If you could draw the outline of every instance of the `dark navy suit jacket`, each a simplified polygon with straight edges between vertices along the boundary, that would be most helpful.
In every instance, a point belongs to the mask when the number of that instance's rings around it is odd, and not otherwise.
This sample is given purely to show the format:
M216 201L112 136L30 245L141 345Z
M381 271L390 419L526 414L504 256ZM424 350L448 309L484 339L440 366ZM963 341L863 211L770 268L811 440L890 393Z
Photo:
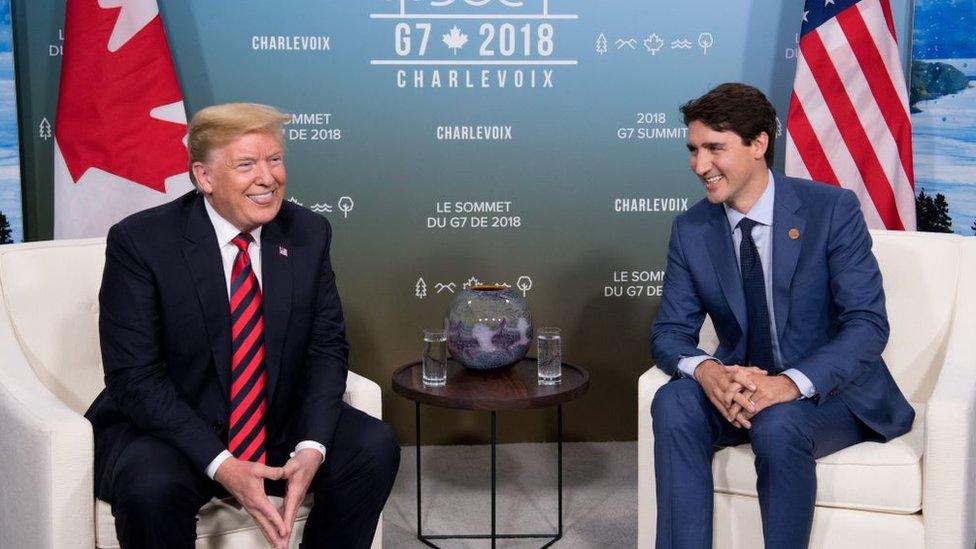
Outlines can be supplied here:
M888 440L909 431L915 414L895 383L881 357L889 335L881 273L871 250L871 241L856 197L850 190L776 174L772 242L772 287L777 331L784 369L797 368L814 383L819 404L839 397L874 434L875 440ZM742 364L745 358L748 328L745 299L728 220L722 205L701 201L673 220L661 306L652 327L651 342L653 359L669 375L677 375L676 364L682 357L710 354L726 364ZM711 317L720 343L714 354L698 349L698 335L706 313Z
M100 293L100 336L106 386L86 414L95 430L96 486L135 432L150 433L180 450L200 472L226 447L231 346L230 318L225 276L215 232L204 208L203 196L194 191L172 202L131 216L114 226L108 234L105 265ZM310 439L328 446L333 439L345 386L348 350L342 311L329 256L331 229L326 219L285 201L275 219L263 226L261 237L262 278L268 408L265 415L268 447Z

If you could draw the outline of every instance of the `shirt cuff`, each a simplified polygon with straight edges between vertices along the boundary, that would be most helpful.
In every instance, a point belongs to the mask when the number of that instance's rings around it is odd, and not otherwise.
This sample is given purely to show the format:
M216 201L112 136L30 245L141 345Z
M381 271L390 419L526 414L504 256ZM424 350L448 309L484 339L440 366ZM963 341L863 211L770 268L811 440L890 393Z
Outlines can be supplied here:
M228 450L224 450L215 457L206 468L205 471L207 476L214 481L216 472L223 463L225 461L233 456Z
M325 446L317 442L309 440L305 440L298 443L295 448L295 451L290 454L290 457L294 457L296 453L304 449L312 449L318 451L321 455L322 461L324 461L326 453L326 449Z
M705 360L715 360L718 362L716 358L706 355L700 355L698 356L681 358L677 364L677 369L686 377L694 378L694 373L697 367Z
M801 394L801 398L811 398L817 394L816 388L807 376L800 371L794 368L786 370L781 374L790 378L797 387Z

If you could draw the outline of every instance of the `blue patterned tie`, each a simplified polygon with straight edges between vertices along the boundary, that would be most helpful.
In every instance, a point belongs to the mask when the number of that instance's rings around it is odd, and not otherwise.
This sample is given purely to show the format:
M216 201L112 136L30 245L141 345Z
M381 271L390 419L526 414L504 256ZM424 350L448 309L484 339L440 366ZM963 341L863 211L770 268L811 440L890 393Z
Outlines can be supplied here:
M746 357L746 364L759 367L771 372L776 368L773 358L770 334L770 323L761 258L752 235L752 230L758 223L745 217L737 225L742 235L740 247L740 265L747 311L748 325L748 337Z

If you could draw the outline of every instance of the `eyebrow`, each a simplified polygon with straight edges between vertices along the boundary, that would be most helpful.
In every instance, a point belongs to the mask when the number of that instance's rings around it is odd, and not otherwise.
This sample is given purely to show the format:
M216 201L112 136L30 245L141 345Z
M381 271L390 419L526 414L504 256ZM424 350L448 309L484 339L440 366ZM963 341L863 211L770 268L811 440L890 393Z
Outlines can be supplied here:
M717 147L724 146L724 144L720 142L705 142L700 145L700 147L690 143L686 143L686 147L687 147L689 151L693 151L699 148L712 148Z

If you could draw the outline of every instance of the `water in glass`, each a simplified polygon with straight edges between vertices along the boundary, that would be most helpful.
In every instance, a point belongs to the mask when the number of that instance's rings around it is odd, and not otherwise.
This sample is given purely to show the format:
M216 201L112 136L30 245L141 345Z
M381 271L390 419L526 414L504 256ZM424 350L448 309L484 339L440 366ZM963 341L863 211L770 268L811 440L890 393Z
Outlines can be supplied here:
M446 375L447 371L446 364L446 333L442 330L425 330L424 337L422 364L422 379L425 386L435 387L444 386L446 383Z
M540 385L552 385L560 383L561 379L561 337L559 328L543 328L539 330L537 338L538 362L538 380Z

